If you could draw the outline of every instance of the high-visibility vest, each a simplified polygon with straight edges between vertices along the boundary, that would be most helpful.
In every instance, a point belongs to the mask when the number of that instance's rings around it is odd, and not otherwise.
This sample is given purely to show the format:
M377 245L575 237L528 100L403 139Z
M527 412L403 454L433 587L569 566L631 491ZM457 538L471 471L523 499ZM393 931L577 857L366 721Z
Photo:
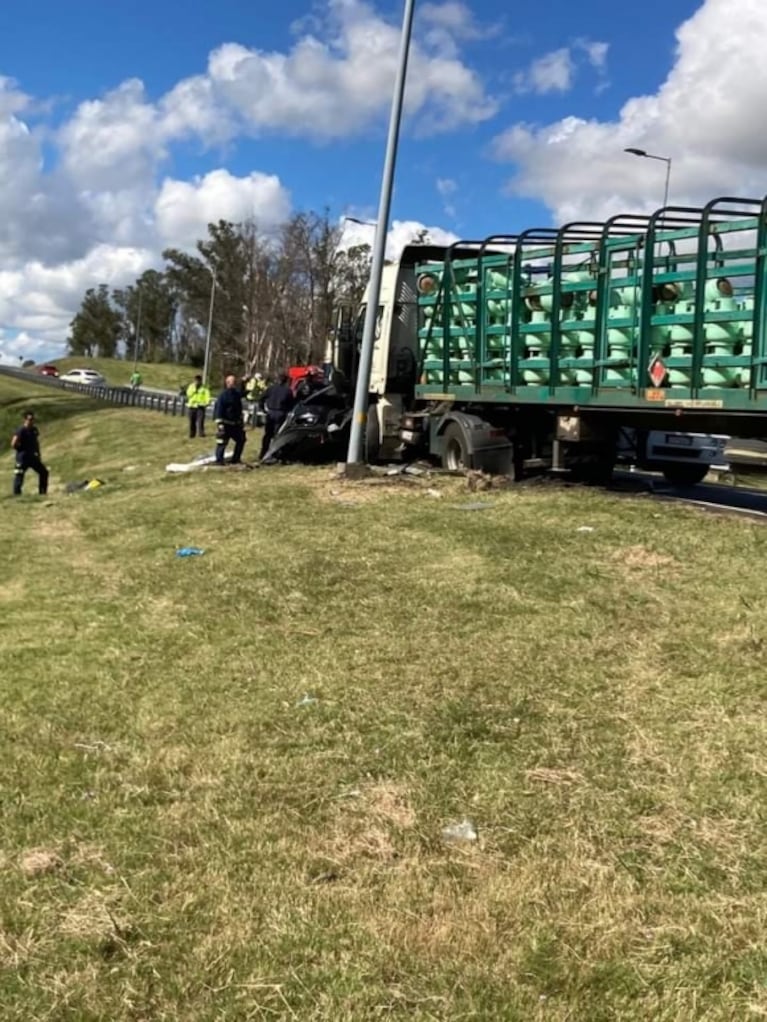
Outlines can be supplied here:
M186 394L187 398L187 404L190 408L201 407L206 407L210 404L211 398L209 389L203 384L198 387L194 382L188 386Z

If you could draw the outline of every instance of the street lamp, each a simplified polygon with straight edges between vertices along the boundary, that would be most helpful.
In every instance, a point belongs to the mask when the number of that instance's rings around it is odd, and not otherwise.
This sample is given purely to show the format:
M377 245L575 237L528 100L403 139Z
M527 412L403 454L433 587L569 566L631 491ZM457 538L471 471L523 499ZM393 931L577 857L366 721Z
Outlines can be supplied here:
M415 0L405 0L399 55L391 110L374 241L370 275L368 300L366 308L355 392L353 413L347 458L349 464L359 463L362 459L363 440L367 419L370 377L380 294L394 175L412 28Z
M134 364L133 369L134 375L137 370L138 359L139 355L141 325L142 309L142 292L140 284L137 286L138 296L138 306L136 326L136 331L134 347Z
M626 153L640 157L662 161L666 164L666 170L665 187L663 204L663 208L667 208L668 202L671 167L672 162L671 158L652 154L638 148L631 147L624 149Z
M377 221L366 220L351 216L344 215L342 219L349 222L364 226L373 227L377 227Z
M211 286L209 308L203 371L203 385L207 385L207 381L209 365L212 330L212 326L216 284L216 279L215 272L211 269Z

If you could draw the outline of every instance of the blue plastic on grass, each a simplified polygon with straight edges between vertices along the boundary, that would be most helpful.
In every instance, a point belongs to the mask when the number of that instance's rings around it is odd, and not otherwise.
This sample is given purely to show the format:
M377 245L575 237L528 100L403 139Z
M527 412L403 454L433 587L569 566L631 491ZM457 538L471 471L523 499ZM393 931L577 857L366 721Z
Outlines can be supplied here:
M205 552L205 549L194 547L183 547L176 550L176 556L180 557L202 556Z

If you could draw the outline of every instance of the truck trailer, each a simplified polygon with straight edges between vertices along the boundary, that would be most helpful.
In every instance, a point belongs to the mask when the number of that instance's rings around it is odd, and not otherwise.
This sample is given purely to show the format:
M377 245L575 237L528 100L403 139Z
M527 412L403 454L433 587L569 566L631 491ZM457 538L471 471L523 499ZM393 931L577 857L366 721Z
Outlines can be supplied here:
M469 467L522 476L529 468L574 469L594 478L607 478L617 460L629 457L642 467L658 468L673 482L692 483L703 478L711 464L723 461L727 436L767 437L767 200L722 197L701 208L669 205L650 215L621 214L602 223L586 221L440 246L410 245L396 262L385 267L378 310L366 432L368 456L431 456L450 468ZM341 378L354 379L365 308L354 322L348 312L341 315L330 359Z

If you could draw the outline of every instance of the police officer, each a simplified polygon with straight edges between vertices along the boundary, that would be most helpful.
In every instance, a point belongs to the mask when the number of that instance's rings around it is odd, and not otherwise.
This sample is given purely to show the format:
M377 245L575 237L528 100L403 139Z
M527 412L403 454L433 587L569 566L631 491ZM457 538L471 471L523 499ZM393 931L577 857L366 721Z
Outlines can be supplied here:
M216 463L223 466L225 462L225 451L229 440L234 440L234 446L231 464L240 464L243 449L246 441L246 436L243 424L243 415L242 398L238 385L236 377L230 373L225 380L225 387L218 396L214 409L214 419L216 423Z
M284 422L296 400L289 384L289 376L284 373L279 376L277 383L273 384L266 389L261 400L261 405L266 417L260 456L260 461L264 458L275 435Z
M38 474L39 492L42 496L47 493L49 472L41 460L40 454L39 435L35 423L35 417L33 411L29 410L24 413L23 425L15 431L11 440L11 446L15 452L15 464L13 488L13 495L21 495L25 472L30 468Z
M212 399L208 387L203 384L202 377L198 374L186 390L186 396L189 424L189 437L193 440L198 433L200 437L205 437L205 419L206 409Z

